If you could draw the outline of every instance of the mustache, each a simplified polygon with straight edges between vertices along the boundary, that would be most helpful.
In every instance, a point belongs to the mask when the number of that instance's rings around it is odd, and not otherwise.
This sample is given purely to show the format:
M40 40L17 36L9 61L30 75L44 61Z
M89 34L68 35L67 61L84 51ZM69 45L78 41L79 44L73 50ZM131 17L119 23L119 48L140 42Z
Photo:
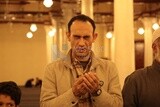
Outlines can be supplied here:
M76 47L77 50L80 50L87 49L87 47Z
M79 50L85 50L83 49L89 50L92 48L90 47L86 47L82 46L84 47L77 47L74 49Z

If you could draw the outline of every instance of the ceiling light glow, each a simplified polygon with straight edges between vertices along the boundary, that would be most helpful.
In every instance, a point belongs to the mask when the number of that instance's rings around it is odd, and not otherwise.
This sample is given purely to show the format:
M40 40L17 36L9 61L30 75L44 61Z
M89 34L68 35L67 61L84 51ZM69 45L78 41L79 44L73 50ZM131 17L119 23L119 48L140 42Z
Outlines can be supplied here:
M113 35L112 32L107 32L106 36L108 39L112 38Z
M29 32L26 34L27 38L32 38L33 36L32 32Z
M154 30L158 29L159 28L159 24L158 23L154 23L152 27Z
M144 27L143 29L142 27L138 29L138 34L143 35L145 31L144 32Z
M37 31L37 28L36 24L31 24L30 29L33 33L34 32Z
M53 5L53 1L51 0L44 0L43 3L45 7L49 8Z
M54 27L53 29L51 29L48 33L49 36L51 37L55 36L56 30Z

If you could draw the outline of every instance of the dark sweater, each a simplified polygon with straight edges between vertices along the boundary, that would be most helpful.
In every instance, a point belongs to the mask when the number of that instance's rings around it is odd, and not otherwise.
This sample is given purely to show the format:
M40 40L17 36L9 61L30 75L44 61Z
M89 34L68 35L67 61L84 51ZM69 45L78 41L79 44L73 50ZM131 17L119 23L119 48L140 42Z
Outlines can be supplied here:
M122 93L124 101L124 107L160 107L160 64L154 60L152 66L149 66L145 68L141 69L138 70L134 72L125 79L124 87L123 88Z

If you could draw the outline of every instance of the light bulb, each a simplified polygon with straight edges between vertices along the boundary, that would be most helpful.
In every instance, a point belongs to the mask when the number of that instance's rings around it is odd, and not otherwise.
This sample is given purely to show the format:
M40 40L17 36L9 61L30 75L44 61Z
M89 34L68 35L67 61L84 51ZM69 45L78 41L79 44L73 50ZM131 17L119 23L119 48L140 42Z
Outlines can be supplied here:
M158 23L154 23L152 27L154 30L158 29L159 27Z
M112 36L112 32L108 32L106 35L106 36L108 39L112 38L113 34Z
M32 32L29 32L26 34L27 38L32 38L33 36Z
M144 29L142 27L138 29L138 34L143 35L144 33Z
M51 0L44 0L43 3L45 6L45 7L49 8L53 5L53 1Z
M31 24L30 30L33 32L34 32L38 29L37 28L36 24Z
M54 28L48 32L48 34L51 38L52 37L55 35L56 31L56 29Z

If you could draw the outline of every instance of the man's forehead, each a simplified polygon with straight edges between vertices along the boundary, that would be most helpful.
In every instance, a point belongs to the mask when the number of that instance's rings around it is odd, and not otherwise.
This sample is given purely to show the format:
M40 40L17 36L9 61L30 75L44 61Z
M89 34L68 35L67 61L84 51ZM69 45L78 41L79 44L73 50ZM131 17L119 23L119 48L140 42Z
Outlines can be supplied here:
M80 27L80 29L83 25L83 29L85 27L89 27L93 28L91 23L87 21L81 21L77 20L73 22L71 26L71 28Z
M77 30L79 29L71 31L72 34L92 34L92 31L90 30L84 29L86 30L81 31L83 30Z
M93 29L92 25L88 22L79 21L75 21L72 25L70 31L71 34L78 35L78 34L81 35L91 35L93 33Z

